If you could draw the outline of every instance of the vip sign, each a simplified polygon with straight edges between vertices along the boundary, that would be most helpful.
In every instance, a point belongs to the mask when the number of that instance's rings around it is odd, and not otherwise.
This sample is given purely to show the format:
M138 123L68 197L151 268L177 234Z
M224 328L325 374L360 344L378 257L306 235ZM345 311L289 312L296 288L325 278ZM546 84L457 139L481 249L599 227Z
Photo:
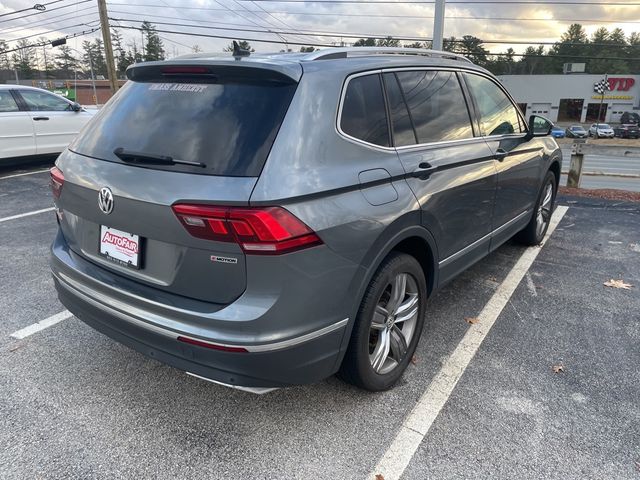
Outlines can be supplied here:
M612 77L608 79L610 90L623 91L628 91L632 88L635 83L635 78L619 78Z

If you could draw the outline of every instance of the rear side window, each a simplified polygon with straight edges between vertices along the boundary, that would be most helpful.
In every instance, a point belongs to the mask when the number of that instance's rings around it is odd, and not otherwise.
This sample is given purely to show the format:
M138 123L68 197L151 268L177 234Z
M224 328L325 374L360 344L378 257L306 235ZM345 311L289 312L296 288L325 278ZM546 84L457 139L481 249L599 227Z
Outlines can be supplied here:
M401 86L406 102L408 106L419 143L426 143L473 138L473 132L469 112L456 73L443 71L404 71L395 73Z
M7 90L0 90L0 112L15 112L20 111L11 93Z
M393 134L394 146L398 146L415 145L417 141L411 119L404 98L403 94L397 81L395 73L385 73L383 75L387 96L392 126Z
M259 176L295 91L296 84L247 78L220 78L214 83L169 83L128 81L107 106L100 111L69 148L75 152L97 158L115 162L124 162L113 153L117 148L150 156L162 156L189 162L202 163L204 167L177 164L171 165L140 163L141 167L193 173L228 176Z
M372 144L388 147L390 143L386 114L380 76L376 74L354 77L349 81L343 103L340 124L341 129L345 134Z
M515 106L503 91L492 81L482 76L471 74L465 74L465 80L474 98L479 111L481 133L486 136L522 133L523 129Z

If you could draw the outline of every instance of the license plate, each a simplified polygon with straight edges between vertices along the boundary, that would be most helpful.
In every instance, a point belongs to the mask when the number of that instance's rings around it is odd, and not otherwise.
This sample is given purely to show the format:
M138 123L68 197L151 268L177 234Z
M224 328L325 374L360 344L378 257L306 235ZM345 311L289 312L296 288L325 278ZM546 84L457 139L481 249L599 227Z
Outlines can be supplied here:
M102 225L101 227L99 253L106 258L118 264L132 268L140 269L140 249L141 241L140 236Z

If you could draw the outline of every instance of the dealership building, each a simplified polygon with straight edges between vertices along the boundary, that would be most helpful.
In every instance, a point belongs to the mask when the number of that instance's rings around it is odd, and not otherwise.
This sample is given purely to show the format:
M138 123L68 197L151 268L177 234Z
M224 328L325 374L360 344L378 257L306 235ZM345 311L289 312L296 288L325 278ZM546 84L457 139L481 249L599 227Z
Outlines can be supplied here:
M544 116L555 123L595 123L599 118L601 122L618 123L623 112L640 112L640 75L620 75L608 74L609 90L602 95L596 91L596 85L604 80L604 75L580 74L562 74L560 75L505 75L499 76L500 81L505 85L527 117L533 114Z

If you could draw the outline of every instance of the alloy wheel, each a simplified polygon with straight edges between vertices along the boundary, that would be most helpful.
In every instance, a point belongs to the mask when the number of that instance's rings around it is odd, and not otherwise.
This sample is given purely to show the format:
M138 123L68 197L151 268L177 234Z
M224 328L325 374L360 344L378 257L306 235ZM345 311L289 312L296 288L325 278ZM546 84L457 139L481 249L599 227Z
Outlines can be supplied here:
M400 365L405 357L415 332L419 312L420 294L416 280L409 273L398 273L391 280L381 295L376 306L372 317L369 335L369 358L374 371L381 375L389 373Z
M536 223L536 233L539 238L544 232L548 224L551 217L552 212L553 190L553 186L550 182L545 186L545 190L542 199L538 208Z

